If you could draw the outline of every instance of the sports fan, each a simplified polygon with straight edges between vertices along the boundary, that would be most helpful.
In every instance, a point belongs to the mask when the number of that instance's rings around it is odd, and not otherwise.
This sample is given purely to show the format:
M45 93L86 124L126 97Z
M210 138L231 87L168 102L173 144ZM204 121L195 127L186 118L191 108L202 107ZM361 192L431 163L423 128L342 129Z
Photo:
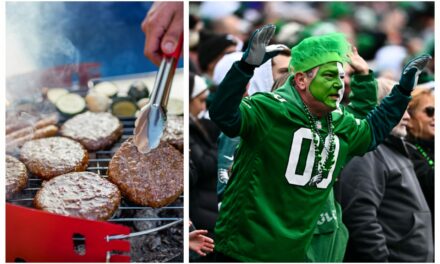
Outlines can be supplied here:
M241 136L241 141L237 151L230 181L225 192L219 218L216 225L216 252L218 261L250 261L254 262L277 261L308 261L306 254L321 210L342 167L352 155L360 155L375 148L399 121L405 110L418 76L430 58L426 55L416 58L404 68L400 82L378 107L371 111L363 121L339 107L344 75L343 66L350 48L343 35L333 34L307 38L293 48L290 69L291 75L284 85L273 93L261 93L241 100L246 85L253 74L254 69L279 52L276 46L267 46L275 31L275 25L266 25L253 34L241 61L235 62L220 85L210 109L210 117L228 137Z

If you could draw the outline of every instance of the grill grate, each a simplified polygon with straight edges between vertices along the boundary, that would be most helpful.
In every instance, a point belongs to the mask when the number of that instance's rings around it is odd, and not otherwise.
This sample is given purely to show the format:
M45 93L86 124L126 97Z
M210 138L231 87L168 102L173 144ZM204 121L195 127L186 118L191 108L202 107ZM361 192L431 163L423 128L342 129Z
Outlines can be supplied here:
M164 207L155 209L150 207L139 206L134 204L123 198L118 209L112 217L107 221L128 226L133 231L128 235L117 235L109 237L109 240L141 237L162 230L167 230L174 226L182 226L183 218L183 194L176 201L169 205ZM125 140L133 135L135 117L119 118L123 124L123 134L119 141L109 150L105 150L89 153L89 161L87 171L93 172L107 179L107 173L109 162L116 151ZM29 175L28 185L21 193L21 194L8 201L14 204L29 207L33 207L33 200L36 193L41 187L42 180L33 175ZM165 258L152 260L155 262L168 261L174 259L176 255ZM132 254L132 261L140 260L141 262L146 260L141 256L137 256ZM170 233L176 233L174 230Z

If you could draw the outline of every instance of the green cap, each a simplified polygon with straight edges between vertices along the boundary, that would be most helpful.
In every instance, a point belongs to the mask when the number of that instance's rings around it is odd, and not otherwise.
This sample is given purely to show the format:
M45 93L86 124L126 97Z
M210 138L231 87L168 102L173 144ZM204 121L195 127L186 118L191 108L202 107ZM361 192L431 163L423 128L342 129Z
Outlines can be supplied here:
M289 67L291 72L295 73L300 72L305 72L320 65L330 62L339 62L343 63L348 61L347 53L351 52L351 47L344 34L338 33L334 33L330 34L310 37L305 39L291 49L291 59Z

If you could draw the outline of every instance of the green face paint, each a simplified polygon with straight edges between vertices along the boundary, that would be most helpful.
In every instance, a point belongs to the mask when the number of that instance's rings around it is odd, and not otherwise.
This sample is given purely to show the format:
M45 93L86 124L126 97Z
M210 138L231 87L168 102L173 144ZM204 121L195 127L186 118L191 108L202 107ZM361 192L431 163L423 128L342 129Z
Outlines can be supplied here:
M317 100L323 103L331 109L335 109L339 107L339 103L342 98L342 94L344 87L344 71L341 63L337 62L333 62L325 64L319 66L319 70L309 86L309 90L313 97Z

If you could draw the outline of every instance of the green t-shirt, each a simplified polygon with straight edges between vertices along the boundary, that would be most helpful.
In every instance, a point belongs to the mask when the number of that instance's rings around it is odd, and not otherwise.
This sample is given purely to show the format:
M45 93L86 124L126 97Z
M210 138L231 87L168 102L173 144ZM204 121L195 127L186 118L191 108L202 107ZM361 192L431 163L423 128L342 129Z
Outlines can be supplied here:
M371 138L371 132L367 121L355 119L352 114L339 110L332 112L335 138L335 164L331 167L329 176L315 186L308 185L311 178L315 160L315 154L309 122L300 97L296 90L291 86L289 78L285 85L273 93L261 93L244 99L240 105L241 119L240 135L242 140L237 151L230 184L226 190L216 229L216 249L232 257L242 261L306 261L306 250L310 243L316 223L336 177L349 156L362 154L368 150ZM327 119L322 117L320 131L325 139L327 132ZM320 141L319 146L324 160L327 152L321 150L323 145Z

